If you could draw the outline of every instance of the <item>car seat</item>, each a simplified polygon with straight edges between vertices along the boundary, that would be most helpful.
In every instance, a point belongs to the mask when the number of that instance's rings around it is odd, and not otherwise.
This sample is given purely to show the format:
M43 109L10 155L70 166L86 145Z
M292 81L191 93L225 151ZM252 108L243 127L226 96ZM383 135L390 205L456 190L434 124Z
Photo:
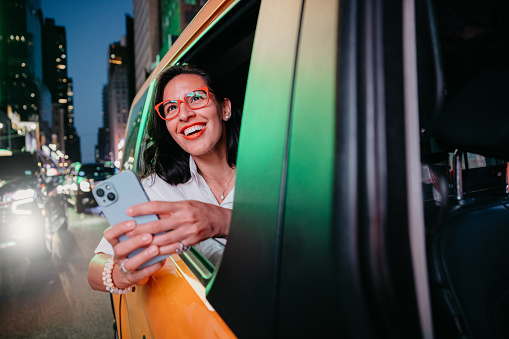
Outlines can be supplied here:
M428 237L427 242L428 261L434 326L436 338L509 338L509 202L505 188L502 194L479 197L462 192L461 176L463 172L460 165L454 172L457 179L453 185L455 194L450 195L437 209L445 209L444 213L434 213L442 216L438 219L427 218ZM469 152L505 160L509 159L509 84L509 66L499 64L479 71L451 96L444 108L438 113L431 129L431 135L440 145L442 149L456 150L457 154Z

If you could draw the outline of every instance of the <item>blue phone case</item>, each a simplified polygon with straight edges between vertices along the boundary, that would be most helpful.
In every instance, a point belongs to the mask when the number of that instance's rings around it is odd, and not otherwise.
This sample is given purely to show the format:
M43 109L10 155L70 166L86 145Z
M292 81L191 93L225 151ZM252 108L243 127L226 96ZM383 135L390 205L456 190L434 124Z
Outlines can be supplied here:
M149 201L149 200L138 178L134 172L130 170L125 170L110 178L95 185L93 189L93 194L96 201L101 208L103 213L110 225L114 225L120 222L131 220L135 220L138 225L157 220L159 219L156 215L145 215L134 217L128 216L126 213L127 208L134 205ZM169 256L170 255L161 255L153 258L140 266L139 269L149 266ZM146 248L140 248L128 254L129 258L136 255ZM125 234L118 238L120 242L129 239Z

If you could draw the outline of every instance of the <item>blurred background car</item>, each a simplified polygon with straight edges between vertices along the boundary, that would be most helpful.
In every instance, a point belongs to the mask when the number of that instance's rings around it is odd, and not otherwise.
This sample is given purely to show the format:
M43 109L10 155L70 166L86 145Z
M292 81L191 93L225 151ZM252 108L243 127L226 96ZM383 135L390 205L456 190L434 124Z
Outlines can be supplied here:
M51 255L53 246L53 234L59 230L67 228L68 220L66 196L62 189L63 177L62 171L52 159L41 152L21 152L17 153L3 152L0 157L0 250L16 247L25 252L29 258L46 258Z
M98 206L92 194L92 189L97 183L107 179L115 174L117 169L112 165L97 163L88 163L86 164L81 164L81 166L76 168L77 175L74 175L75 185L71 184L71 198L74 208L77 213L84 213L85 209Z

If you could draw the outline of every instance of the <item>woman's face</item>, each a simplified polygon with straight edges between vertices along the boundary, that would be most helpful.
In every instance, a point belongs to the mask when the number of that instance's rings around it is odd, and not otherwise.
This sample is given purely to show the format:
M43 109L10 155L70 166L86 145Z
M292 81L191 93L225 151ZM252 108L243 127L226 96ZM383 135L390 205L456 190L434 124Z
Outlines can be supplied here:
M227 98L222 106L219 104L214 94L209 90L209 100L207 106L197 109L191 109L183 103L180 103L180 110L176 118L166 121L166 127L173 138L183 149L194 157L207 156L225 156L226 147L224 126L223 121L229 117L231 108L230 102ZM170 100L183 100L186 95L195 90L200 88L207 87L207 84L201 76L193 74L181 74L172 79L165 87L163 93L163 101Z

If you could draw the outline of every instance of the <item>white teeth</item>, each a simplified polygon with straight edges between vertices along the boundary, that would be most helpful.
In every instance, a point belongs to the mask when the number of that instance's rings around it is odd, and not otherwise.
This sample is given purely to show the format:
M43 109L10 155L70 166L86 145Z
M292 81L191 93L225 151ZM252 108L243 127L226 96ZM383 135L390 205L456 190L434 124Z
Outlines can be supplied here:
M184 135L186 135L187 136L196 131L202 130L204 127L204 125L194 125L184 130Z

